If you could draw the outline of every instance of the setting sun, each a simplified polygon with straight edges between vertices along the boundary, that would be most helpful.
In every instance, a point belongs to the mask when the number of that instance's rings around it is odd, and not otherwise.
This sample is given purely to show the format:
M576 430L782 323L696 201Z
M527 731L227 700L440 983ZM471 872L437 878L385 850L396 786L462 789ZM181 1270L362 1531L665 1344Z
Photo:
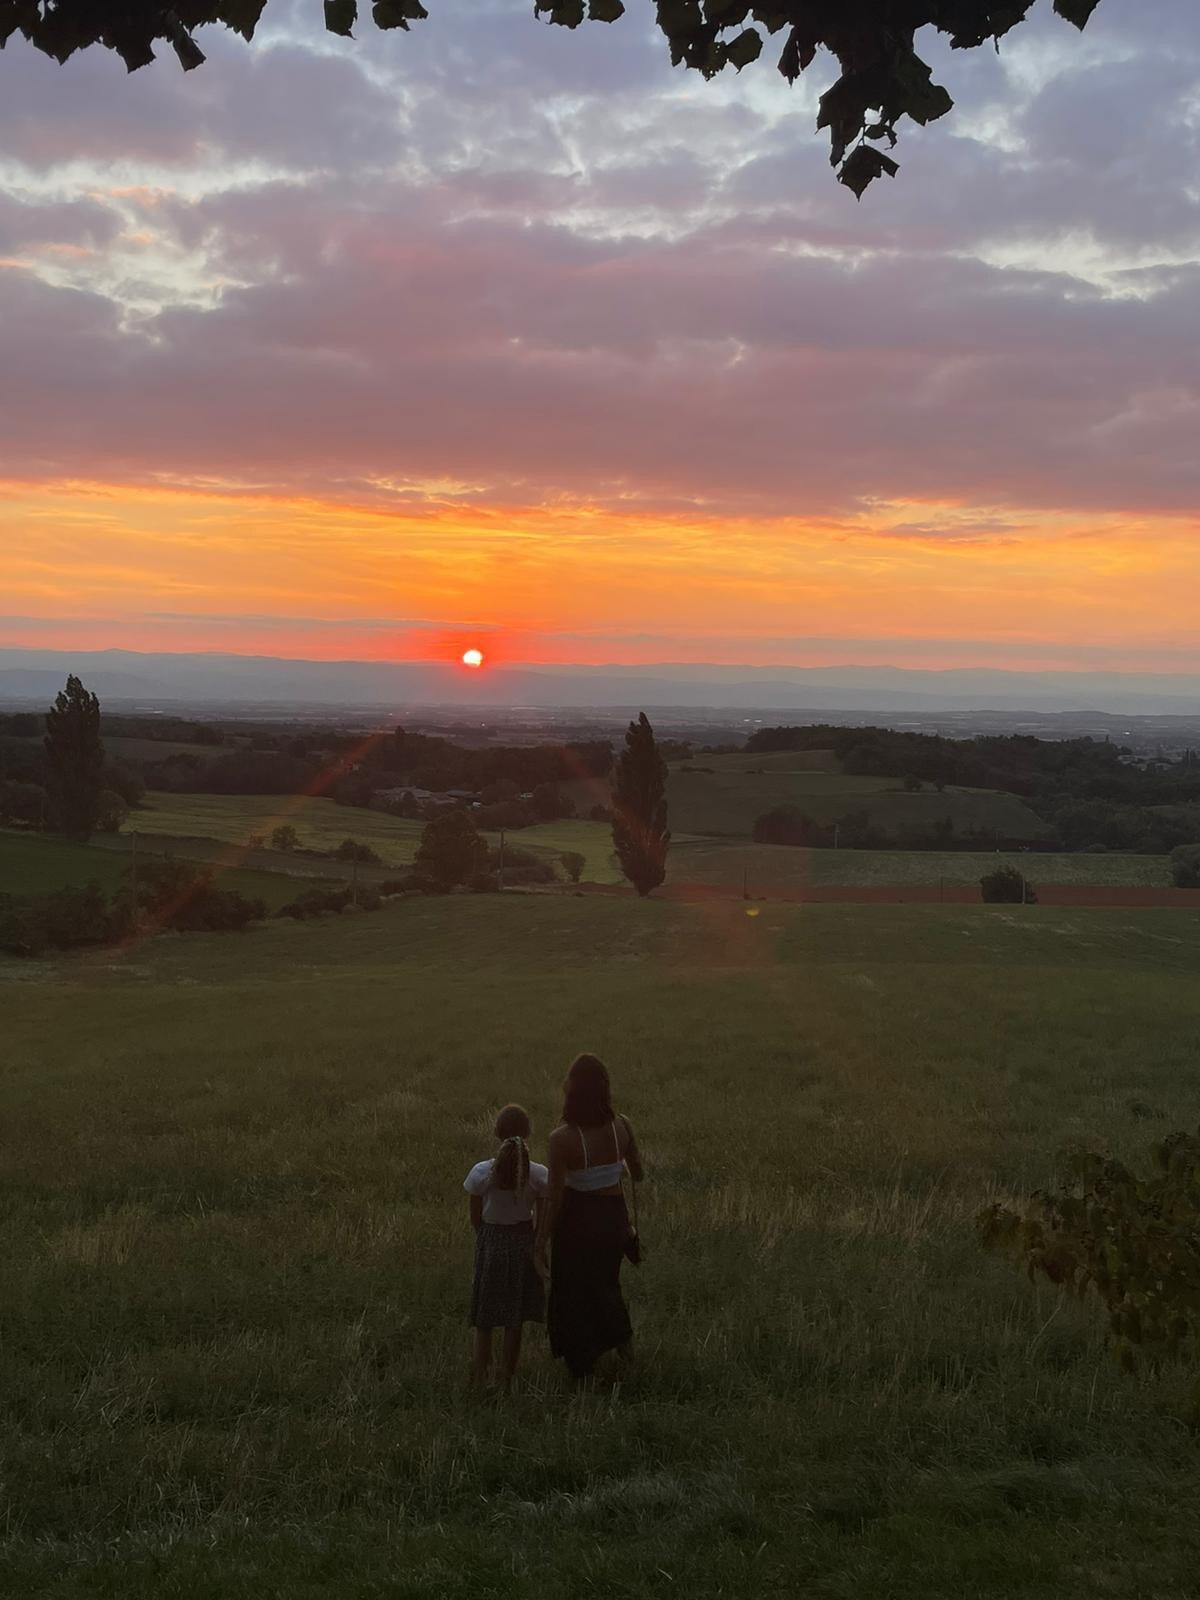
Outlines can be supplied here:
M464 665L470 668L478 668L482 667L484 660L483 652L476 648L472 648L465 650L462 656L462 661Z

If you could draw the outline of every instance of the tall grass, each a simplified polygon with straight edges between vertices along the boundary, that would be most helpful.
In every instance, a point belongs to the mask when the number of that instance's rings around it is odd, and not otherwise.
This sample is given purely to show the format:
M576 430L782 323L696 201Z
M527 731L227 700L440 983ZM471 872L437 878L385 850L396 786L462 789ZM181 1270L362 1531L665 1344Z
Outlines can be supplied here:
M1151 1129L1195 1123L1200 923L1183 913L1070 913L1046 909L767 908L485 897L401 903L372 918L149 942L125 958L0 968L5 1037L0 1203L5 1292L0 1305L0 1568L10 1592L126 1596L822 1595L1188 1596L1200 1556L1200 1452L1176 1420L1184 1375L1119 1376L1093 1320L976 1249L970 1218L987 1199L1045 1180L1063 1138L1097 1136L1135 1153ZM642 1203L647 1262L626 1276L642 1353L638 1371L574 1398L533 1337L522 1389L508 1404L467 1396L463 1323L471 1246L460 1179L486 1149L492 1108L522 1098L545 1137L567 1059L585 1046L606 1055L652 1172Z

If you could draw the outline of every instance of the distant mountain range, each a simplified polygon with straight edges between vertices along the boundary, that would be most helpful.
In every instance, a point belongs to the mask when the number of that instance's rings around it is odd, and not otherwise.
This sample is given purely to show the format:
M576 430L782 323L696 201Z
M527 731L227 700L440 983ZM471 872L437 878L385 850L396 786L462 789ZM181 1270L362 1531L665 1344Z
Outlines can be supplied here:
M1200 674L1029 672L976 669L930 671L887 667L767 668L715 665L499 666L471 672L456 665L424 662L319 661L236 655L4 649L0 651L0 703L45 703L74 671L107 702L126 708L171 704L392 709L435 706L549 709L554 708L674 707L768 711L805 710L1111 712L1150 715L1194 715L1200 712Z

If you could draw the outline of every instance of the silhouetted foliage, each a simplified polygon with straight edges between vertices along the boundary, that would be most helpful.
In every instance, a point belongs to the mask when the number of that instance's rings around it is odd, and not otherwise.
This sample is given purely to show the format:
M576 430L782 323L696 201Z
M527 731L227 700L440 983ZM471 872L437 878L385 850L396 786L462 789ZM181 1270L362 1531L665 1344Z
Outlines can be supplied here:
M266 918L266 908L261 900L248 898L237 891L217 887L212 869L169 856L142 861L138 876L137 912L139 922L155 931L199 932L204 931L242 931L250 922Z
M100 708L97 696L87 691L77 676L71 675L45 718L46 731L44 745L49 827L73 839L86 840L97 826L105 760L100 734Z
M667 806L665 790L667 769L644 711L630 724L625 736L625 748L617 763L613 792L613 842L623 872L642 897L663 883L670 836L667 827Z
M586 863L586 858L582 853L568 850L561 853L560 857L566 877L570 881L577 884L580 880Z
M300 839L296 828L290 824L282 824L275 827L270 834L270 848L275 851L286 852L293 852L300 847Z
M766 35L783 36L777 70L791 83L810 67L822 47L838 60L841 75L821 97L817 127L829 130L832 162L841 181L860 196L868 184L882 174L895 175L897 164L883 147L894 148L903 117L923 126L949 112L954 102L915 50L915 34L926 26L944 33L955 48L973 48L999 39L1026 18L1034 0L800 0L656 0L657 23L668 44L672 62L711 77L730 67L739 72L760 56ZM153 61L157 42L169 43L185 71L206 60L193 35L201 24L221 23L250 40L265 8L265 0L39 0L0 0L0 45L17 32L58 61L97 43L116 51L130 72ZM625 11L623 0L534 0L534 16L573 29L586 21L614 23ZM371 15L379 29L404 29L429 15L421 0L376 0ZM358 18L357 0L324 0L325 27L333 33L350 38ZM1056 13L1083 29L1099 0L1053 0Z
M1018 1261L1032 1277L1038 1273L1081 1300L1094 1291L1104 1305L1121 1367L1133 1371L1140 1350L1154 1359L1200 1355L1200 1137L1178 1131L1153 1147L1154 1171L1141 1177L1109 1155L1077 1149L1064 1152L1068 1180L1054 1191L1037 1191L1018 1208L992 1204L976 1220L981 1243ZM1200 1387L1195 1396L1200 1421Z
M487 847L468 813L458 810L448 810L426 824L416 856L416 864L419 871L428 877L437 889L444 892L456 886L468 884L486 869Z

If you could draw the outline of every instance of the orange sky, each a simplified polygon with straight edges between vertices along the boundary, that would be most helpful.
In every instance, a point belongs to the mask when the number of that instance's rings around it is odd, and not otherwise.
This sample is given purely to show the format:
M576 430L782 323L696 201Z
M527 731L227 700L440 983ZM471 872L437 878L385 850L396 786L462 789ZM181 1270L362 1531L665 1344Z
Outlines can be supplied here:
M846 521L688 519L587 509L443 504L422 513L361 503L85 483L37 484L0 483L3 541L0 645L228 651L322 658L433 658L482 642L492 661L719 661L761 664L901 661L909 666L1119 666L1131 670L1200 669L1195 621L1196 529L1191 519L1029 516L942 504L892 503Z

